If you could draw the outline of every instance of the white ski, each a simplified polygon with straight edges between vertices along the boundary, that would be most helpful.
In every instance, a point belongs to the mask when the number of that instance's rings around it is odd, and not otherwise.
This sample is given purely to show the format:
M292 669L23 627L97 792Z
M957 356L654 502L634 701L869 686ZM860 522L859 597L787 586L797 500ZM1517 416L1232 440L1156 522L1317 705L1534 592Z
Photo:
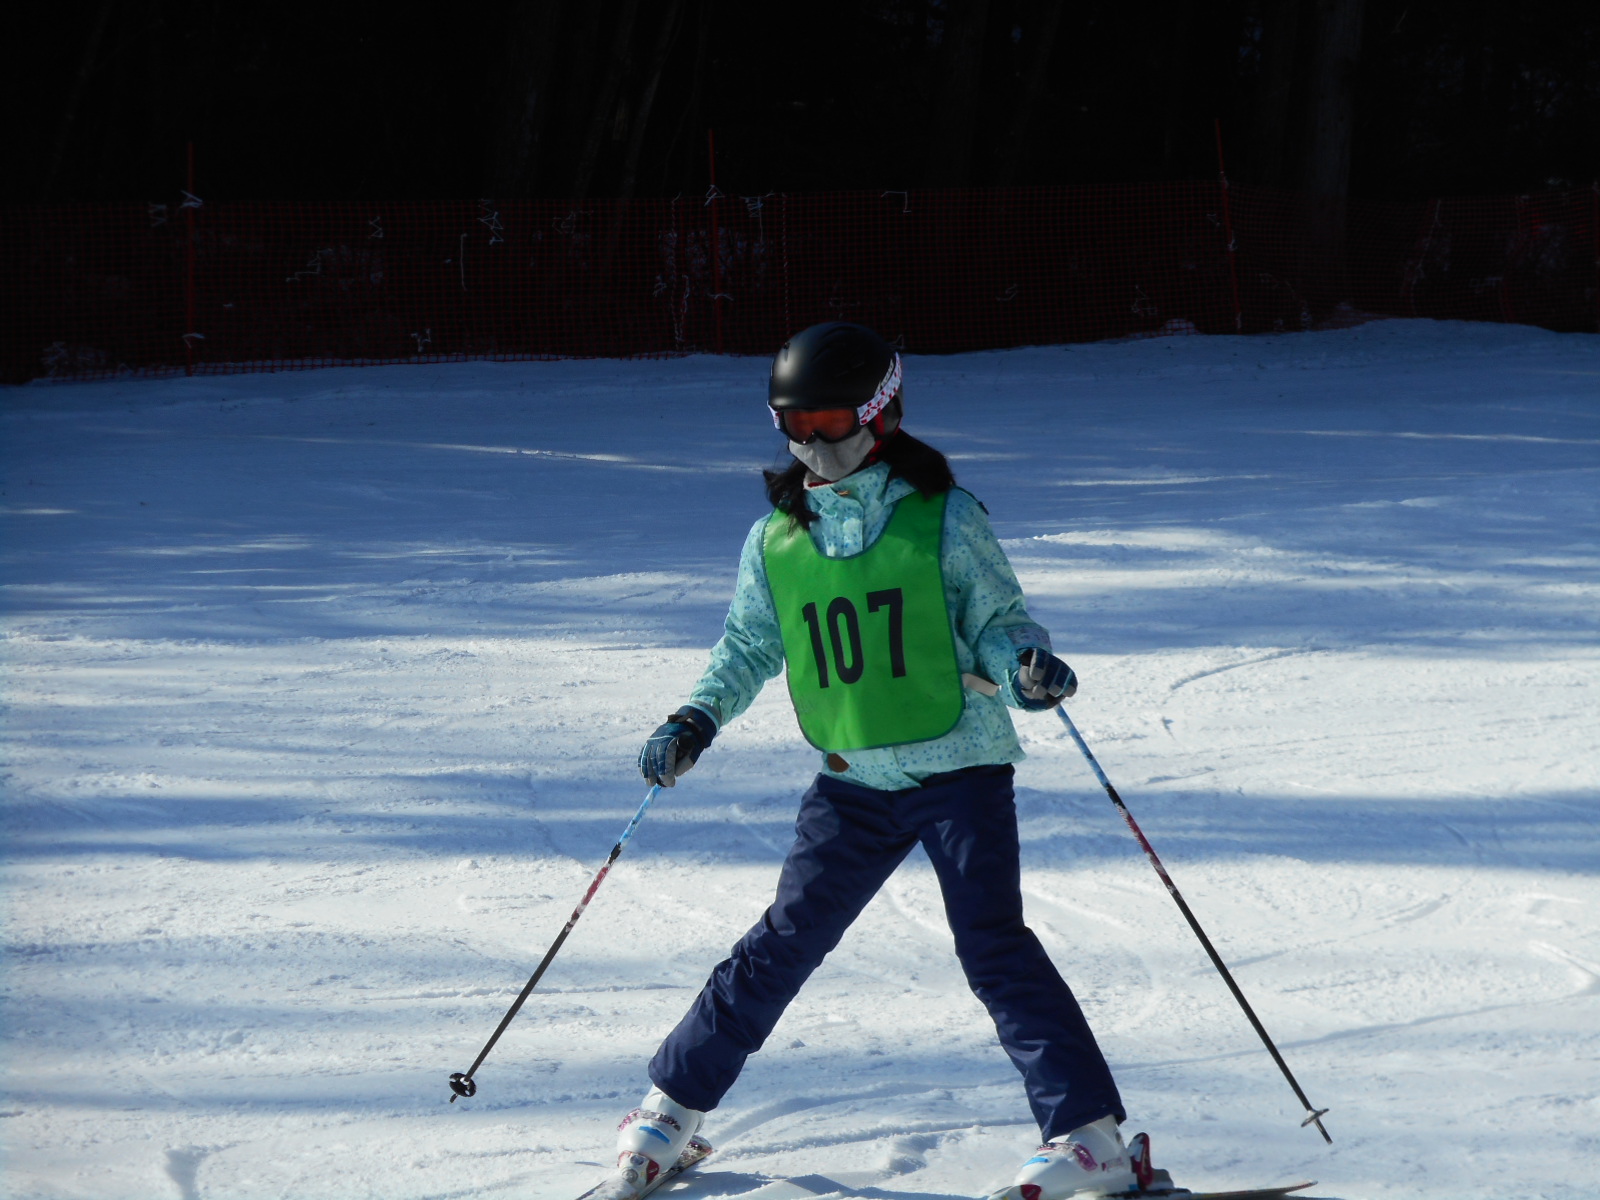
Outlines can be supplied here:
M619 1168L595 1186L581 1195L577 1200L641 1200L692 1168L713 1152L712 1144L697 1135L691 1139L676 1163L661 1171L651 1180L641 1183L638 1170Z
M1259 1188L1209 1192L1197 1192L1175 1185L1169 1171L1151 1166L1148 1134L1140 1133L1129 1139L1128 1148L1138 1185L1133 1190L1106 1194L1102 1200L1275 1200L1316 1185L1314 1180ZM1040 1189L1032 1185L1012 1185L990 1194L987 1200L1039 1200Z

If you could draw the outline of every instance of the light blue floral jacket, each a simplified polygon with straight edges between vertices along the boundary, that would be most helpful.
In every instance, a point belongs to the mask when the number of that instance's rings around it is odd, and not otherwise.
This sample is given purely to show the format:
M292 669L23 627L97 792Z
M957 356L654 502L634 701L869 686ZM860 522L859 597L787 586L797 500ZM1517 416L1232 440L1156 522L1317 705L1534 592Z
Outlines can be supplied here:
M1050 650L1049 636L1027 613L1019 584L981 506L971 495L956 488L947 499L941 562L959 669L1002 684L1000 697L964 688L965 711L953 730L935 740L850 752L848 769L834 772L823 758L822 771L875 789L896 790L917 786L930 775L970 766L1016 762L1024 757L1004 702L1020 651L1034 646ZM719 728L747 709L765 683L783 670L784 656L781 633L764 566L762 550L766 516L754 523L743 547L735 592L721 638L712 651L709 665L688 701L712 716ZM903 479L890 479L888 465L880 463L831 484L808 489L805 502L818 516L809 529L820 552L830 557L858 554L880 536L898 500L916 490Z

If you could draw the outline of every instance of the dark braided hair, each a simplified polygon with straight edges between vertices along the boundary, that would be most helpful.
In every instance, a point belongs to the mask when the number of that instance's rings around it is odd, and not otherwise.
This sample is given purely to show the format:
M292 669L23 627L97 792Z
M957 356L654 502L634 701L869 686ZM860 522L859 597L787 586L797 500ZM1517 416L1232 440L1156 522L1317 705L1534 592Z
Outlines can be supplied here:
M884 440L876 459L889 465L890 478L903 478L926 498L942 494L955 487L955 477L946 457L933 447L898 428ZM805 504L805 485L808 469L801 461L795 459L785 468L763 471L768 498L774 507L784 512L802 528L807 528L817 515Z

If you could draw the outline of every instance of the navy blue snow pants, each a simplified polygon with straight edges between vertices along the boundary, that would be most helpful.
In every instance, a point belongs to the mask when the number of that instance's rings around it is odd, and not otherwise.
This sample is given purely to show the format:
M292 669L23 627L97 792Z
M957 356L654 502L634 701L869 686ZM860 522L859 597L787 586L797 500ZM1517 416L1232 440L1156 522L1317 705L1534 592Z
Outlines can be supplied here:
M1023 918L1013 770L1009 765L976 767L932 776L919 788L883 792L820 774L802 799L793 845L783 866L773 904L711 975L698 997L648 1065L651 1080L676 1101L694 1109L714 1110L737 1078L748 1056L760 1048L801 986L916 843L922 842L939 880L956 951L972 990L988 1009L1005 1050L1021 1074L1032 1109L1046 1140L1110 1114L1125 1116L1112 1076L1075 998Z

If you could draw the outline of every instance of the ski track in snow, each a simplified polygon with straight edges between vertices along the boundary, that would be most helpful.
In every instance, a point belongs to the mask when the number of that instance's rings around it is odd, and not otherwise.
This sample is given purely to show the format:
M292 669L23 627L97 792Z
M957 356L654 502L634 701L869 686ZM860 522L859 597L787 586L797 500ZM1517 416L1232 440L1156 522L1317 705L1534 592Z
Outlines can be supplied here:
M467 1066L559 929L644 793L632 764L640 739L685 697L718 634L744 533L763 507L756 471L779 451L763 415L765 361L698 357L672 361L470 364L23 387L0 391L4 587L4 1194L17 1200L575 1197L606 1168L617 1121L645 1090L644 1063L716 962L767 903L815 757L797 736L779 680L655 808L464 1102L447 1104L446 1075ZM1600 339L1517 327L1388 320L1338 332L1247 339L1184 337L907 360L908 427L949 452L962 482L986 502L1038 615L1084 682L1073 714L1334 1134L1323 1147L1057 721L1022 716L1018 795L1029 918L1085 1005L1158 1162L1197 1190L1310 1178L1336 1200L1592 1197L1600 1167ZM718 1153L663 1197L935 1199L979 1195L1008 1178L1037 1138L1019 1085L955 964L932 869L916 850L805 990L706 1129Z

